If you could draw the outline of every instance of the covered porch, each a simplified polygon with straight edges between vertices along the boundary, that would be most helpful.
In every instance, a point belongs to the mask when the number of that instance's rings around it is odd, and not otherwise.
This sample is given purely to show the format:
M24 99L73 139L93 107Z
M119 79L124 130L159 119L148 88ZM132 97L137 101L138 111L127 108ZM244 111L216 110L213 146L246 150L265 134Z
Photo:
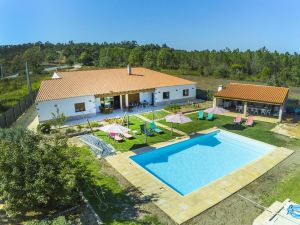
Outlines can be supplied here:
M106 94L99 95L95 95L95 103L96 111L97 113L110 114L112 113L116 110L127 111L133 111L134 108L138 109L139 108L144 108L148 106L154 105L154 89L146 89L144 90L139 90L123 92Z
M261 102L253 101L244 101L236 99L234 99L218 98L214 97L213 104L214 107L222 107L229 110L229 114L242 114L244 118L245 117L249 115L253 115L257 118L270 118L270 121L282 122L282 119L284 109L283 105L273 104Z
M63 127L75 126L76 125L83 124L87 123L87 119L90 121L88 122L101 121L106 119L115 118L123 118L128 115L133 115L138 114L160 110L164 108L164 106L159 106L147 105L149 106L141 107L135 107L130 111L125 111L121 109L116 109L112 111L112 112L108 114L102 113L100 112L93 116L87 118L85 115L82 115L82 118L80 118L73 120L69 120L65 121L65 123Z

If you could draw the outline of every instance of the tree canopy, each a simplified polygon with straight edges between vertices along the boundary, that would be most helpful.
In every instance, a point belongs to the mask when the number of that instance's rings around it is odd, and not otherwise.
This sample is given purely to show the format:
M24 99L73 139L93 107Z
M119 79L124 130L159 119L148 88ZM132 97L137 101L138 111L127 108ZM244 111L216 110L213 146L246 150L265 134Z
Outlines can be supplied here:
M297 53L280 53L276 51L272 52L264 47L255 51L251 50L241 51L237 49L232 50L227 48L220 50L185 51L171 48L166 45L158 45L152 44L140 45L133 41L126 41L118 43L76 43L72 42L66 43L61 43L53 44L48 42L44 43L40 42L18 45L4 45L0 46L0 63L3 67L4 74L12 74L24 70L24 65L23 61L28 61L30 65L37 72L41 65L54 64L66 64L81 63L88 66L93 66L102 68L123 67L129 63L135 66L142 66L153 69L160 70L179 70L186 75L190 72L203 76L212 76L224 78L270 82L271 79L276 83L292 85L300 85L300 55Z
M22 213L55 207L67 206L73 202L78 198L78 190L77 192L78 183L84 173L77 165L76 158L72 152L72 149L67 146L65 138L60 135L50 136L43 136L24 129L2 129L0 132L0 180L1 178L0 193L1 199L4 200L6 207L6 212L11 215L16 215Z

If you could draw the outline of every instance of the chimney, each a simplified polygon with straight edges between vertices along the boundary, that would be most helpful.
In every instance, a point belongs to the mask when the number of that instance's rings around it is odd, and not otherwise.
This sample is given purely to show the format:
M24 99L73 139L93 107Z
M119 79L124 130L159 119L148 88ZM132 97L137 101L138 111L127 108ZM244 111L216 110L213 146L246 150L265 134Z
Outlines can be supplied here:
M132 73L131 65L129 63L127 66L128 74L131 75Z
M223 90L223 85L219 85L218 88L218 92L222 90Z

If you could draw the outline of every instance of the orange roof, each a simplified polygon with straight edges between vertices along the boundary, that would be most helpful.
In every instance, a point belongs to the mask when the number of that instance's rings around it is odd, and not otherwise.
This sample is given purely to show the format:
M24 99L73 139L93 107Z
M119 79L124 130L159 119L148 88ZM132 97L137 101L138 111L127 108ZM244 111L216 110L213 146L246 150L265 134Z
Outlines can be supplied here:
M132 73L130 76L127 72L127 68L120 69L105 69L82 71L60 72L55 72L61 77L57 79L45 80L42 82L37 96L36 101L43 101L67 98L80 96L97 95L103 95L117 93L124 93L132 91L139 91L157 88L158 87L172 86L194 84L194 82L183 79L145 68L132 68Z
M261 85L246 84L236 83L230 83L222 90L217 93L213 96L228 99L233 99L237 100L267 103L278 104L282 104L285 100L288 94L289 89L284 87L280 87Z

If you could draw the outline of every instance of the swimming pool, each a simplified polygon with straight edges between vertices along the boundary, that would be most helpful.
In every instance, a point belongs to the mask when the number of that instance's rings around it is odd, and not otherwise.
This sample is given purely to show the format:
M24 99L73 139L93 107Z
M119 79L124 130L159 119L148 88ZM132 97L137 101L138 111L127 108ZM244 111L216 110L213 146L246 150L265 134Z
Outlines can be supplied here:
M217 130L213 132L154 150L142 154L131 156L130 158L150 173L182 195L186 195L228 174L233 171L246 165L271 151L274 146L234 134L230 132Z

